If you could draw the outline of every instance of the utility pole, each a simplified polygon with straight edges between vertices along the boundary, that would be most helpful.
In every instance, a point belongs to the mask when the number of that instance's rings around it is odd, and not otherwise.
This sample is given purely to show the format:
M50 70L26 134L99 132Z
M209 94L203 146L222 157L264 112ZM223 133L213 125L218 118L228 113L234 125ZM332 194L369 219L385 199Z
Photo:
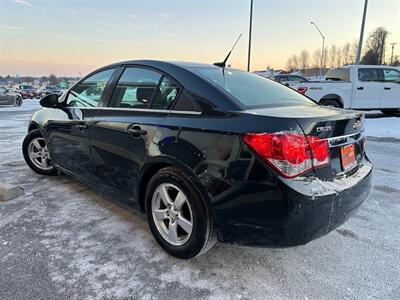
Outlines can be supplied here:
M397 43L391 43L390 45L392 46L391 59L391 64L393 64L394 54L394 48L396 44L397 46Z
M251 0L250 5L250 16L249 33L249 37L248 54L248 58L247 69L248 73L250 71L251 55L251 49L252 31L252 26L253 4L253 0Z
M320 34L322 38L322 46L321 57L320 74L320 81L322 78L323 61L324 55L324 49L325 37L320 30L316 24L312 21L310 23L314 25Z
M356 60L356 64L358 65L360 64L362 47L363 41L364 32L366 16L368 3L368 0L365 0L363 16L362 20L360 36L359 43Z

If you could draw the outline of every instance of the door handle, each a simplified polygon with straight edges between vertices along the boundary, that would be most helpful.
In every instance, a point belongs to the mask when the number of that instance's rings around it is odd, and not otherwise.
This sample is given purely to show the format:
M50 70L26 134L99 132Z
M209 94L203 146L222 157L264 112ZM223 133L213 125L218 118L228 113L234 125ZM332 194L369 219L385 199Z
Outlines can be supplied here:
M384 87L384 90L391 90L391 88L389 87Z
M79 131L84 131L88 129L88 125L86 124L79 124L75 126Z
M364 90L364 87L357 87L357 90Z
M142 135L146 135L147 133L147 131L146 130L142 130L139 126L134 126L128 129L128 133L134 137L140 137Z

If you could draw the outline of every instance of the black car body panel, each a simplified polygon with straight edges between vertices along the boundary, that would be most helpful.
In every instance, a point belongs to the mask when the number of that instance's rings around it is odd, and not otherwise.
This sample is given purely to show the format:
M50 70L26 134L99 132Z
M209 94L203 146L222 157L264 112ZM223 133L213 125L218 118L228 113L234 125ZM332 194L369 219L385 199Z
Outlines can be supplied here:
M48 141L50 153L55 165L71 174L95 185L98 190L112 190L144 211L143 201L147 182L158 168L174 165L185 173L208 204L218 230L219 241L260 246L292 246L302 244L327 233L344 222L365 199L370 190L372 167L364 151L363 116L357 112L312 105L292 105L247 109L229 94L190 70L193 65L152 61L134 61L115 64L104 68L115 68L114 74L104 91L98 107L88 108L75 108L43 109L32 116L30 128L40 128ZM253 151L243 142L243 135L251 132L286 132L317 136L329 140L331 164L311 170L293 179L283 178L272 169ZM110 108L110 96L123 68L130 65L149 67L169 76L179 84L195 103L193 111L145 109ZM355 144L357 156L357 167L345 171L341 169L338 147L351 143ZM68 92L61 97L60 102L66 99Z

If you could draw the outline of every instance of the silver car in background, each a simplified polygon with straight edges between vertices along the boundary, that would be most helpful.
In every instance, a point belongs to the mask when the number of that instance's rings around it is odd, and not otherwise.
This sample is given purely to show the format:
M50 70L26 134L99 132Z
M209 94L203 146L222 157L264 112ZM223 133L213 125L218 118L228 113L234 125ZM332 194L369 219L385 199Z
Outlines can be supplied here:
M23 101L21 95L10 90L4 86L0 86L0 106L6 105L21 106Z

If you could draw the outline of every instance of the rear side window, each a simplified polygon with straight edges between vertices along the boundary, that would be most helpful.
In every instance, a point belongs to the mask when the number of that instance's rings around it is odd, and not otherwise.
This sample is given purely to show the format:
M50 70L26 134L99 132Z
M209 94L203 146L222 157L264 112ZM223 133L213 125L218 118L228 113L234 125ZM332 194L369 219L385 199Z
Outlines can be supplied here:
M168 78L169 77L164 76L159 86L159 87L156 91L151 107L155 109L168 109L170 108L173 101L177 98L179 94L181 89L175 82Z
M132 108L149 108L158 84L162 75L155 71L143 68L135 67L130 67L125 69L114 90L111 103L113 107Z
M364 82L376 82L380 81L379 78L379 71L378 69L370 68L362 68L358 69L358 80Z
M298 104L316 105L315 103L299 93L276 82L255 74L233 69L225 69L214 67L216 68L193 68L193 70L199 74L223 89L239 101L243 106L248 107L279 106Z
M199 112L201 111L195 101L186 90L183 90L176 101L173 107L173 110L182 111L195 111Z
M100 101L102 95L109 80L113 74L114 69L109 69L97 73L89 77L80 83L71 90L68 96L67 101L67 106L72 107L96 107Z
M384 69L384 78L385 82L400 82L400 71L393 69Z
M325 77L326 80L337 81L350 81L350 69L346 69L348 68L344 69L330 69L327 73Z

